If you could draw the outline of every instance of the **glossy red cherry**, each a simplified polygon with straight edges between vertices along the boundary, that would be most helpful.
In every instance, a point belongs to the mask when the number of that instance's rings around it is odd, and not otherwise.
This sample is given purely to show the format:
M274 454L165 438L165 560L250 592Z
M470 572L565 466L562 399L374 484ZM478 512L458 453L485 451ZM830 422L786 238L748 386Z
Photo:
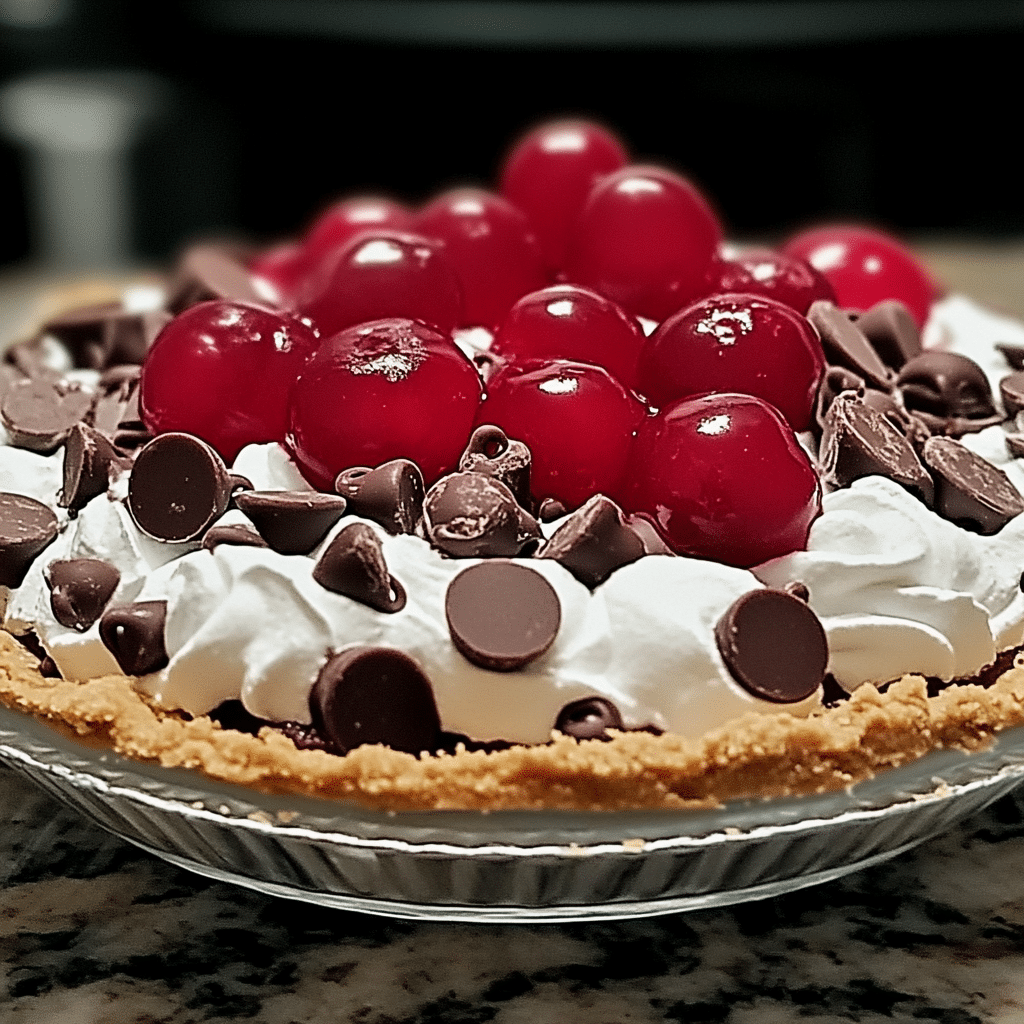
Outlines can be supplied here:
M551 497L571 511L597 492L616 498L628 457L632 436L645 414L645 408L602 368L578 362L558 361L530 366L521 374L513 368L502 371L488 383L487 397L480 407L476 423L499 425L510 438L523 441L532 452L531 489L538 502Z
M645 337L639 323L615 303L592 291L575 285L556 285L523 296L510 310L495 335L490 351L510 362L559 359L590 363L603 367L628 389L635 390L637 383L637 359Z
M689 181L663 168L629 166L606 177L593 188L570 234L565 273L570 281L590 287L626 307L631 313L659 321L705 292L705 276L721 240L721 229L709 204Z
M359 233L366 231L392 230L405 231L411 228L413 213L404 206L390 199L376 196L358 196L343 199L331 205L315 219L305 235L301 247L301 262L306 273L312 272L319 263L332 252L346 244Z
M757 396L774 405L797 432L808 428L818 387L826 366L820 339L808 321L786 304L756 295L730 294L704 298L667 318L646 340L639 356L639 391L656 407L662 407L679 398L711 392L740 392Z
M757 294L786 304L801 314L805 314L813 302L819 300L835 301L835 293L829 281L806 261L768 249L749 249L730 259L715 259L709 269L707 280L707 293L711 295L729 293Z
M290 405L287 444L307 480L320 490L330 491L339 472L357 466L373 467L398 457L416 461L429 484L455 467L469 437L483 389L474 366L448 336L420 322L404 319L385 319L355 326L326 339L295 382Z
M649 518L677 553L748 568L805 547L809 527L820 511L820 486L817 474L785 420L771 405L751 395L715 394L677 401L643 423L634 442L622 501L626 509Z
M141 418L153 435L178 430L196 435L214 447L229 464L246 444L284 440L289 392L298 374L321 343L316 334L306 325L277 310L218 299L189 307L166 325L147 354L141 373L139 399Z
M480 189L464 188L445 192L428 203L416 218L415 231L442 240L462 283L464 304L462 325L494 328L520 296L544 286L548 280L539 245L525 214L501 197Z
M404 318L421 320L448 334L462 322L462 290L456 271L440 241L413 234L393 231L377 231L360 234L321 263L317 271L305 281L295 300L297 310L310 318L324 337L353 325L383 318Z
M576 120L562 120L543 124L530 131L516 143L506 160L500 175L500 192L528 216L537 234L548 269L555 272L564 266L569 232L591 189L600 177L624 166L628 159L624 146L614 134L594 123Z
M805 260L826 277L835 291L837 304L843 307L864 310L885 299L898 299L907 306L919 327L923 327L929 315L931 304L939 295L939 290L927 272L907 247L887 234L871 228L853 225L829 225L807 230L790 239L782 248L784 254Z
M269 282L277 294L285 299L294 293L304 273L300 246L293 242L286 242L274 246L259 253L249 261L248 268L253 275Z

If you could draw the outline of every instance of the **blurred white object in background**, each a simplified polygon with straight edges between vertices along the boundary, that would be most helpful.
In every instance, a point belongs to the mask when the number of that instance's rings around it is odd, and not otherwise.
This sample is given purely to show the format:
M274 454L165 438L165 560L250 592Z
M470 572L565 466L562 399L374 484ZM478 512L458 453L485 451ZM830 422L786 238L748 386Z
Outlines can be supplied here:
M158 78L134 72L60 72L28 76L9 83L0 92L0 131L24 149L31 209L33 259L47 268L62 271L116 269L132 263L130 150L142 127L159 109L161 88Z

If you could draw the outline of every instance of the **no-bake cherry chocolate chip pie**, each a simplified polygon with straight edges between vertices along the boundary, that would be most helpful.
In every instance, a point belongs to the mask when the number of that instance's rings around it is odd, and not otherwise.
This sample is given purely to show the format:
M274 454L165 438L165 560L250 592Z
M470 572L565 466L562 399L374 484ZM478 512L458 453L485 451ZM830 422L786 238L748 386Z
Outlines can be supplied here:
M414 211L382 198L346 198L322 214L299 241L265 250L204 246L188 250L163 286L130 286L113 301L61 309L8 351L0 372L0 581L5 599L0 700L125 754L264 789L307 792L389 808L672 808L840 788L940 747L980 748L1000 729L1024 723L1024 670L1014 662L1024 636L1024 419L1024 327L955 296L942 296L903 245L875 230L841 225L804 232L776 251L724 247L717 216L693 184L663 167L631 165L621 141L594 124L563 122L539 126L511 150L496 192L455 189Z

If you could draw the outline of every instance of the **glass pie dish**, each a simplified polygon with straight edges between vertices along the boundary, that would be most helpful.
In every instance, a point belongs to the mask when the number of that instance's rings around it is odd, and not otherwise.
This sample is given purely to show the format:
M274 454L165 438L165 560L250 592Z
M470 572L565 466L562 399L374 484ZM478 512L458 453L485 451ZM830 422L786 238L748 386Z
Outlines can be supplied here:
M732 802L708 811L474 811L378 812L347 803L300 796L263 794L210 780L192 771L151 766L78 742L23 714L0 706L0 761L113 833L179 867L266 893L330 907L402 918L505 923L613 919L656 915L760 899L830 880L897 855L938 834L1010 791L1024 776L1024 727L1006 729L988 749L970 754L941 749L840 792L821 795Z

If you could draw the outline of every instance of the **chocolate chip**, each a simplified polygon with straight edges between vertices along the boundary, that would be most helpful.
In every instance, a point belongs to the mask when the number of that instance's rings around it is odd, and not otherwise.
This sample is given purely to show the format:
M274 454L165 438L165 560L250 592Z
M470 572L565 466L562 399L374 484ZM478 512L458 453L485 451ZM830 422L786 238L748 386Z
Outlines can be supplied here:
M201 244L188 249L180 259L172 277L167 303L168 310L174 315L202 301L221 299L264 305L269 298L258 291L248 270L235 252L225 247L207 244Z
M1024 458L1024 434L1007 434L1005 441L1008 452L1014 458Z
M815 416L811 426L820 438L827 414L833 402L838 395L848 391L856 392L859 397L864 393L866 386L863 378L844 367L829 366L826 370L818 387L815 403Z
M210 551L223 544L234 546L249 546L263 548L269 547L266 542L254 529L242 524L212 525L203 536L202 547Z
M54 616L59 623L80 632L85 632L100 617L120 582L121 574L116 567L100 559L80 558L53 561L44 571L44 579L50 590L50 605Z
M137 403L138 382L137 367L132 367L137 373L133 376L111 377L105 385L101 377L100 387L88 416L88 420L93 427L111 438L126 426L133 430L142 427L139 417Z
M0 414L12 445L44 454L54 451L64 441L72 427L86 416L92 404L92 394L74 383L46 378L29 378L14 384L3 398Z
M421 519L425 488L422 473L415 463L406 459L395 459L372 469L368 467L354 467L341 472L335 480L335 491L348 501L348 513L377 522L391 535L414 533Z
M922 353L920 330L906 306L897 300L882 300L860 315L855 325L866 337L884 363L895 370L899 370L906 362Z
M413 754L436 751L440 741L440 721L431 685L415 661L396 648L358 646L333 654L322 668L310 694L309 705L314 729L344 752L365 744L383 744L393 749Z
M715 633L718 649L730 673L737 682L755 696L776 703L794 703L808 698L817 691L825 676L829 657L826 635L819 619L806 603L795 596L780 590L763 589L749 592L735 601L717 623Z
M867 406L852 392L846 392L834 401L827 416L820 451L821 466L824 480L837 487L846 487L859 478L872 475L882 475L900 484L930 507L934 499L933 482L909 442L884 416Z
M926 439L931 436L931 432L925 423L917 417L907 412L899 402L898 395L868 388L864 390L861 399L864 404L882 415L907 438L917 452Z
M31 563L56 537L59 524L56 516L47 506L36 500L22 495L0 492L0 586L15 588L20 586Z
M806 585L800 581L792 581L784 587L785 592L797 598L805 603L809 601L809 591Z
M364 523L354 523L339 531L321 555L312 572L313 579L326 589L344 595L382 612L395 613L406 605L406 593L401 584L388 571L380 541L373 529Z
M626 517L626 524L639 536L646 555L654 555L675 556L675 552L667 544L652 522L643 513L635 513Z
M235 504L254 524L271 549L282 554L306 555L315 548L346 511L346 501L343 497L316 492L298 491L239 491L234 496Z
M479 563L463 571L451 581L446 594L445 608L450 634L455 647L473 664L496 671L507 672L523 667L546 652L557 635L561 620L560 602L554 589L542 575L531 568L505 560L496 559Z
M58 501L59 506L78 512L93 498L106 492L114 475L126 466L124 459L104 435L86 424L80 422L72 428L65 442L63 465L63 486Z
M540 527L534 518L518 505L509 489L499 481L481 473L471 472L457 472L441 478L427 493L424 503L424 527L428 540L436 547L452 557L510 557L520 553L528 543L541 537Z
M555 499L550 498L546 498L541 502L538 512L538 517L541 522L549 523L561 518L567 514L567 510L561 502Z
M124 312L119 302L108 302L81 307L66 312L46 322L39 333L54 337L63 344L71 356L75 366L99 370L106 365L109 351L104 329L107 319Z
M553 559L571 572L576 579L592 589L608 578L615 569L638 560L646 553L639 535L624 522L621 509L610 499L602 495L594 495L562 523L541 551L537 557Z
M1018 371L1005 377L1000 381L999 389L1007 417L1015 417L1024 407L1024 371Z
M1005 343L996 343L995 348L1002 353L1010 367L1015 370L1024 370L1024 345Z
M167 610L167 601L147 601L109 607L100 618L99 632L102 641L126 675L137 676L144 675L164 667L168 662L164 638L164 632Z
M963 527L985 535L994 534L1024 510L1024 499L1011 483L1005 473L955 440L941 437L928 439L923 448L922 458L935 480L935 510L945 518Z
M1001 422L1003 418L996 411L990 386L982 368L971 359L958 353L930 351L912 359L901 369L896 381L905 408L924 422L933 433L958 436Z
M226 511L230 495L230 482L226 467L217 452L203 441L189 434L170 432L154 438L136 456L129 479L127 505L136 525L146 534L160 541L178 542L196 539Z
M104 324L104 345L107 351L107 364L142 364L146 354L163 328L171 320L171 315L162 309L140 312L131 312L123 311L107 319Z
M868 383L879 388L886 389L891 385L892 374L882 361L864 334L845 312L827 300L816 300L808 309L807 318L818 331L827 361L831 365L841 366L853 371Z
M607 740L611 738L608 729L623 730L624 724L618 708L608 699L601 697L590 697L574 701L564 706L558 714L554 727L557 731L580 740L593 739Z
M481 472L498 480L510 490L518 504L525 509L532 509L533 501L530 488L531 454L529 449L523 442L509 439L500 426L484 425L475 429L459 461L459 470L466 472Z

